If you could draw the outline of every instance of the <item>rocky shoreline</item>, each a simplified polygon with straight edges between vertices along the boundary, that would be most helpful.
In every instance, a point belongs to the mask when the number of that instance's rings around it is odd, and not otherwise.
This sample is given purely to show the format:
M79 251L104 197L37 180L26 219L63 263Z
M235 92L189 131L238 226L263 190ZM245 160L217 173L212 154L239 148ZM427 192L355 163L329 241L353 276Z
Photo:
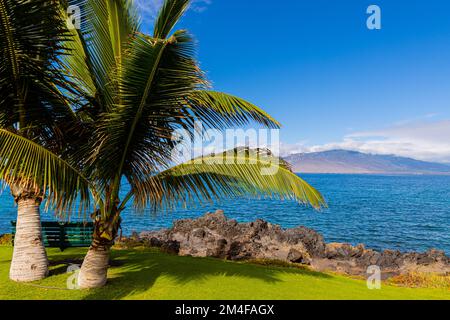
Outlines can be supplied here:
M399 251L387 250L380 252L366 248L362 245L354 246L342 243L325 243L323 236L315 231L304 227L285 229L262 220L249 223L239 223L235 220L227 219L222 210L213 213L209 213L197 219L189 219L176 221L172 228L151 232L143 232L133 237L138 241L152 247L159 247L164 251L182 256L209 257L232 260L246 260L263 259L283 261L307 265L317 271L331 271L350 275L365 276L369 266L375 265L380 267L384 279L394 276L416 272L446 275L450 274L450 259L443 251L431 250L424 253L411 252L403 254Z

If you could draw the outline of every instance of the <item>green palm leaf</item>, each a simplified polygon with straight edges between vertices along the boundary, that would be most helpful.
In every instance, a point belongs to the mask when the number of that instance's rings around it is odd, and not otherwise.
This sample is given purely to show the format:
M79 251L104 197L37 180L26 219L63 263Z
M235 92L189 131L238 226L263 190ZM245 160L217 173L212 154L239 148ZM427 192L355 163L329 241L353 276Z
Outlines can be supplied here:
M32 141L21 136L0 128L0 179L9 184L22 184L43 190L47 197L47 205L54 207L61 211L71 211L74 205L80 201L81 205L79 209L83 211L89 208L90 198L89 188L92 187L86 178L67 162L48 150Z
M94 105L98 108L97 112L105 112L112 108L118 92L117 83L113 80L113 75L121 73L121 67L123 63L125 48L129 40L139 29L140 24L136 9L132 1L126 0L68 0L68 4L80 7L83 15L81 30L71 32L75 39L71 45L72 49L71 56L66 57L65 62L68 69L74 71L73 75L77 80L81 87L85 89L85 98L89 104L95 99Z
M166 0L163 5L156 20L154 30L154 38L162 39L166 39L181 17L187 9L191 0Z
M59 14L60 10L59 1L43 0L1 0L0 5L0 126L9 127L19 124L22 130L29 129L35 132L42 128L41 132L53 119L53 114L60 111L67 112L65 105L65 100L59 89L72 90L59 67L60 63L60 56L67 53L66 49L60 44L69 38L64 21ZM51 109L62 107L57 110Z
M165 121L158 109L152 110L147 106L148 99L156 84L155 79L164 49L168 43L162 41L155 44L149 43L145 37L136 36L129 51L129 57L123 67L123 75L119 76L120 90L116 94L116 100L121 102L114 105L110 112L102 114L99 120L94 147L97 151L94 158L93 165L106 182L115 179L117 185L124 171L135 169L136 173L141 170L137 161L141 157L146 160L148 166L159 162L165 148L161 143L160 138L162 129L147 119L151 114L156 118L160 115L162 123ZM154 155L159 153L159 157ZM141 160L142 165L145 162Z
M315 189L291 171L289 164L265 151L244 149L233 150L217 155L212 155L195 159L169 169L156 175L149 176L146 181L136 184L133 191L136 206L143 208L149 205L155 208L165 207L171 208L179 202L187 204L209 202L214 199L218 200L233 197L241 197L254 198L265 197L279 199L293 200L303 204L308 204L317 209L326 206L323 196Z
M202 120L211 119L207 122L220 127L247 125L251 120L270 128L279 128L281 124L264 111L256 106L243 99L224 93L212 91L199 90L192 93L189 97L187 103L197 118Z
M67 76L71 78L78 86L81 91L83 97L95 97L98 88L96 84L92 67L90 63L90 54L88 50L86 42L80 30L74 29L70 29L71 39L64 44L71 53L62 57L63 64L65 67ZM68 19L67 11L62 9L62 14L65 19Z

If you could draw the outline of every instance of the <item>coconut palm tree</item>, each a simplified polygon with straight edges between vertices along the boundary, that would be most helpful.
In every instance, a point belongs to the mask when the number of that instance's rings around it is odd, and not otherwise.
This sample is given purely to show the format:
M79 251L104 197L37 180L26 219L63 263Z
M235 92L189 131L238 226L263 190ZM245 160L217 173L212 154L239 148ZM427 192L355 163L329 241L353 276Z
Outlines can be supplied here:
M61 209L72 204L81 189L84 201L89 201L88 190L82 178L68 163L59 158L65 147L69 133L70 123L76 118L70 107L70 103L61 91L73 91L60 68L60 57L66 50L60 45L68 39L65 21L60 13L61 4L54 0L0 0L0 179L8 184L18 208L17 225L14 250L9 277L16 281L31 281L41 279L48 274L48 262L42 239L40 221L40 204L45 199L48 205L60 205Z
M255 122L267 127L278 128L279 123L258 107L240 98L210 90L209 84L196 61L193 40L186 30L171 31L188 7L189 0L165 0L155 24L152 36L139 32L139 20L131 1L121 0L73 0L68 3L80 6L83 12L82 29L74 32L75 40L70 42L73 54L65 56L65 63L78 87L83 88L84 94L78 98L77 115L82 119L87 133L85 141L73 155L74 161L84 168L84 174L95 187L96 207L93 216L95 228L93 242L84 260L79 277L79 285L83 288L102 287L106 282L110 249L119 230L123 210L133 199L133 205L136 209L169 207L181 201L187 203L238 196L266 196L292 199L318 207L324 204L322 196L312 187L292 173L286 163L266 152L238 149L223 154L233 161L217 162L217 156L204 157L179 165L174 165L171 152L178 142L173 139L175 131L181 128L193 133L196 120L200 120L205 128L223 129L230 126L243 125ZM124 178L132 190L122 199L120 193ZM262 167L275 167L275 174L268 176L261 175Z

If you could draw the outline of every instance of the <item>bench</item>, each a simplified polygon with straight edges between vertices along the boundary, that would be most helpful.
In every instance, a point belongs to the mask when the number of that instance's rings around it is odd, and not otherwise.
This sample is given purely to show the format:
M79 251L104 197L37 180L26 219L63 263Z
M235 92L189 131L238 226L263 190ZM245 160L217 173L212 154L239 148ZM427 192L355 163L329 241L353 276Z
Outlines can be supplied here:
M88 247L91 245L94 227L92 222L88 223L72 223L50 222L41 222L43 240L45 247L60 248L63 252L66 248L77 247ZM16 231L16 221L11 221L12 226L13 242L14 244L14 238Z

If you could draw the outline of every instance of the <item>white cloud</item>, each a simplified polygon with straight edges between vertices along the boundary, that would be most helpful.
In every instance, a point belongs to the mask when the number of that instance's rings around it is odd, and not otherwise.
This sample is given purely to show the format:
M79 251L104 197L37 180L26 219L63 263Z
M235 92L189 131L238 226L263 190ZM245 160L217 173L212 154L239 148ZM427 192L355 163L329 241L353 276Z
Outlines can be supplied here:
M145 23L152 23L155 19L164 1L165 0L135 0L136 5L141 14L142 18ZM207 8L212 2L212 0L191 0L190 8L189 9L195 12L199 13L204 12Z
M280 155L283 156L287 156L291 154L295 154L302 153L311 152L309 147L307 146L306 142L307 141L303 142L304 141L293 144L288 144L281 142L280 145Z
M199 13L204 12L212 2L212 0L192 0L190 9L192 10Z
M390 154L408 157L425 161L450 162L450 120L444 120L440 121L430 121L412 122L401 124L388 128L379 130L353 133L346 136L341 141L329 143L322 145L307 146L303 143L282 146L282 154L286 155L301 152L316 152L337 149L343 149L376 154Z

